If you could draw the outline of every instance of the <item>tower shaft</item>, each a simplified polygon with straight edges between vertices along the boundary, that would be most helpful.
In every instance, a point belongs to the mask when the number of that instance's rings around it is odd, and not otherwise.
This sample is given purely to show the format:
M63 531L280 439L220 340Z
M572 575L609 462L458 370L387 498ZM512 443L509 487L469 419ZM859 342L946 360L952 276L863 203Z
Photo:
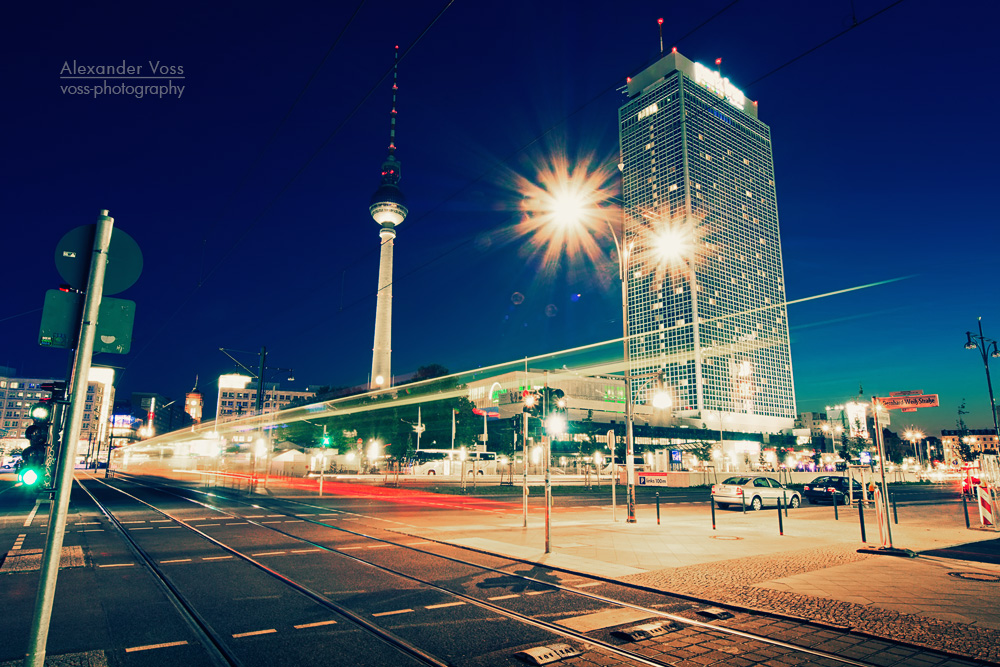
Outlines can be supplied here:
M393 254L395 231L390 228L383 228L380 234L382 240L380 254L378 284L372 366L370 384L372 388L391 386L391 339Z

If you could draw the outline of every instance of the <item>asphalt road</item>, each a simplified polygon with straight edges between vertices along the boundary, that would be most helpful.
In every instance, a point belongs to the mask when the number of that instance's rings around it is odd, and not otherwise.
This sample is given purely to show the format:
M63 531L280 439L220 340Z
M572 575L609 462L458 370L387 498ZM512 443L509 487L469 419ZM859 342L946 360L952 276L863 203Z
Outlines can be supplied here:
M121 521L120 525L225 644L240 664L254 667L313 664L378 665L421 664L411 656L371 634L337 609L344 609L446 663L460 665L520 665L515 652L567 639L543 625L555 622L590 627L589 637L622 645L610 632L637 619L604 599L584 596L569 590L595 592L636 605L694 617L697 603L589 578L427 542L407 546L379 540L401 540L391 529L435 512L520 512L519 497L475 497L426 494L380 498L353 484L337 495L307 500L312 507L288 504L279 499L257 500L194 494L200 505L169 492L121 480L110 480L129 497L95 479L80 477L87 490ZM48 646L49 656L99 652L110 665L210 664L198 638L125 540L79 485L74 488L65 546L82 554L84 566L61 569ZM0 662L22 658L26 648L38 579L38 570L12 571L5 567L44 545L47 514L31 492L0 486L0 538L6 551L0 577L7 639L0 644ZM764 665L789 652L710 632L687 629L682 650L719 653L718 665L739 653L742 665ZM706 489L659 489L663 501L705 504ZM591 647L597 664L641 664ZM608 503L611 494L560 498L556 503ZM268 569L299 584L292 590ZM873 651L902 650L882 641ZM651 500L643 488L639 502ZM534 625L511 615L533 618ZM12 483L0 475L0 485Z

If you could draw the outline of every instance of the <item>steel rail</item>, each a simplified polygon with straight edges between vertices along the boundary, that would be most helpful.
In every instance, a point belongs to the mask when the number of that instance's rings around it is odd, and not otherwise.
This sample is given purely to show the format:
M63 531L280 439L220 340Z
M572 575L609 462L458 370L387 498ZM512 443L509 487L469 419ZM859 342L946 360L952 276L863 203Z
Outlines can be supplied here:
M222 549L247 562L310 599L351 621L401 651L431 667L450 667L449 663L443 661L344 607L315 591L270 568L251 557L223 543L184 521L179 519L141 499L96 477L89 478L147 507L187 529ZM99 504L106 515L110 512L94 498L94 502ZM199 503L190 499L185 499L190 502Z
M711 630L826 659L857 667L874 667L875 663L865 662L732 628L712 624L561 585L479 564L472 563L319 521L297 514L291 514L270 507L271 510L290 517L337 531L405 549L466 566L511 577L611 605L638 611L703 630ZM649 662L649 658L636 654L557 625L530 617L406 573L362 559L278 528L260 523L218 507L163 489L161 485L149 485L129 478L130 483L163 492L231 517L236 518L323 550L461 598L476 605L551 631L561 635L594 644L618 654L650 664L661 665L668 664L658 661ZM238 504L256 506L250 501L210 494ZM165 516L174 518L161 510L156 510Z
M213 664L219 667L242 667L243 663L232 653L222 638L196 610L183 594L179 591L155 562L153 558L140 546L122 525L120 521L77 479L77 483L125 540L126 544L136 557L153 575L154 580L194 634L208 654Z

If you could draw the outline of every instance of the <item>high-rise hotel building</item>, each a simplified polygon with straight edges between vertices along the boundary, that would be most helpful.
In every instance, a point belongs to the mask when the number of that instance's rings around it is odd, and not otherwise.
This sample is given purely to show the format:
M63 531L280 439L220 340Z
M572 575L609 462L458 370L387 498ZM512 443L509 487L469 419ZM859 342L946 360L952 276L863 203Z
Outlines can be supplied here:
M715 70L689 60L675 51L628 80L628 101L618 110L624 199L625 245L633 244L628 261L629 346L636 402L644 402L661 381L673 395L674 417L714 429L776 432L794 426L795 406L770 131L757 117L757 105ZM672 261L662 253L664 238Z

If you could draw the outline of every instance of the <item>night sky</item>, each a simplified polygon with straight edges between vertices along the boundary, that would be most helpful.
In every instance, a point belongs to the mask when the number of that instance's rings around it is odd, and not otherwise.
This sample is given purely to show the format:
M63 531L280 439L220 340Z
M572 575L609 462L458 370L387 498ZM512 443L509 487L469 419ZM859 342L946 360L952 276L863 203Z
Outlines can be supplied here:
M96 356L95 362L121 367L118 392L151 391L178 398L199 380L206 396L215 396L214 377L238 370L217 348L231 348L250 367L265 344L270 365L295 368L295 387L364 384L370 371L379 239L367 209L387 147L393 45L400 45L397 151L410 213L396 237L392 369L399 376L431 363L460 371L619 337L621 311L611 238L597 238L607 253L595 263L564 255L545 266L536 240L521 234L517 177L530 179L555 153L605 169L617 162L617 109L625 98L617 88L659 55L656 19L664 16L664 45L707 65L721 56L725 75L759 105L759 116L772 130L797 411L817 410L858 396L917 389L941 395L941 407L893 417L893 429L914 423L932 434L955 426L957 406L965 398L970 428L992 427L981 357L962 346L981 315L986 335L1000 338L995 276L998 89L995 82L997 8L988 3L868 0L717 0L683 3L511 2L368 2L361 3L176 3L145 6L90 2L8 7L3 38L3 190L7 273L0 310L0 363L25 376L61 376L66 352L37 347L43 293L61 283L52 258L58 238L106 209L143 249L145 268L136 285L117 296L138 302L131 354ZM59 80L64 62L80 64L184 68L180 97L64 94L60 86L96 82ZM801 299L875 283L868 288L797 303Z

